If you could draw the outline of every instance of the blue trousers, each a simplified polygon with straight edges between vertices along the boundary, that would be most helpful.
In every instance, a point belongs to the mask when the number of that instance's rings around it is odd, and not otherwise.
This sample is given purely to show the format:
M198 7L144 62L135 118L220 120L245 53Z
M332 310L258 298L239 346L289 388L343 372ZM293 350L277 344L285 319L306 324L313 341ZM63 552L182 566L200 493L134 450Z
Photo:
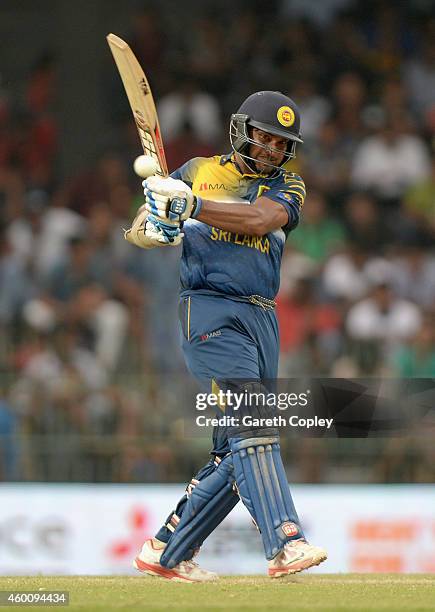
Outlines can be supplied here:
M275 312L246 302L236 301L219 295L196 294L180 297L180 319L183 351L187 367L203 388L210 392L211 380L220 381L239 379L256 380L273 379L277 377L279 350L279 333ZM223 455L229 451L225 428L215 427L213 434L213 443L212 454Z
M279 334L275 312L246 302L238 301L219 295L196 293L181 296L179 310L183 351L187 367L204 390L210 393L212 381L220 381L240 379L254 381L277 378L279 350ZM214 427L211 454L218 459L211 461L201 469L186 490L186 494L179 502L174 512L170 514L165 524L156 535L159 540L169 542L172 532L179 522L189 501L194 483L208 478L218 467L218 461L230 452L226 427ZM225 501L226 507L221 509L224 516L237 502L237 497L226 496ZM192 556L195 546L200 546L206 534L203 534L182 558L186 559ZM164 564L170 563L171 568L181 559L170 558L168 549L168 559L164 559ZM218 516L214 524L209 528L208 533L222 520L223 516Z

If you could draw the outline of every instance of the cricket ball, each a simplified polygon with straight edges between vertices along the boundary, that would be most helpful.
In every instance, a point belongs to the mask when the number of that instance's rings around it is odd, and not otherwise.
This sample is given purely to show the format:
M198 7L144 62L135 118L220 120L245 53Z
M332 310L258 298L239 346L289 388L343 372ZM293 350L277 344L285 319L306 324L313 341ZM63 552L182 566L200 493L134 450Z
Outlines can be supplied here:
M133 166L135 173L139 176L143 178L147 178L155 174L158 168L156 160L152 157L147 155L141 155L135 159Z

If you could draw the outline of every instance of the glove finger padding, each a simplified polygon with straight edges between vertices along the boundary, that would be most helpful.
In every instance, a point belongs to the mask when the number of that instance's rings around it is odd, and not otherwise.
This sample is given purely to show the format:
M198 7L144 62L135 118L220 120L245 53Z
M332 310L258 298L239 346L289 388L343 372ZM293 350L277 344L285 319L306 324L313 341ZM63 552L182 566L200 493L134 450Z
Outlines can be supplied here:
M145 205L148 211L152 214L161 218L162 219L172 221L179 222L179 215L174 214L170 212L170 201L168 196L163 196L149 190L145 189L144 191L146 200Z
M145 231L146 236L154 238L160 242L166 244L175 245L175 246L179 244L184 234L181 234L179 223L173 223L169 221L163 221L153 215L149 215L146 220Z
M144 180L142 184L144 188L164 196L170 197L174 191L184 191L189 190L189 186L182 181L171 177L162 177L155 175Z
M191 188L184 182L170 177L164 178L157 176L151 176L142 183L149 212L157 215L162 218L172 221L183 221L187 219L191 216L194 205L194 197Z
M180 231L178 223L174 224L168 221L163 224L160 223L158 219L149 214L146 205L142 205L139 209L130 229L124 231L124 238L130 243L138 247L146 249L163 246L178 246L182 241L183 235Z
M145 205L147 210L152 214L157 216L166 221L175 222L179 223L185 219L186 211L188 205L186 199L181 196L176 196L171 200L166 196L162 196L148 190L145 190L146 196L146 201Z

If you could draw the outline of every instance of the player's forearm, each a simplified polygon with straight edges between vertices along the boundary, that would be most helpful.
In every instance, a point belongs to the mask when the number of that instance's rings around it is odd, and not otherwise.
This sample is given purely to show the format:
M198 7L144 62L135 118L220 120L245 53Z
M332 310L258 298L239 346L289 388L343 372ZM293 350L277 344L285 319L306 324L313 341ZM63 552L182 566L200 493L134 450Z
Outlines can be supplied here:
M206 200L202 200L202 208L197 218L204 223L217 228L227 231L249 235L261 236L274 229L270 227L271 219L268 219L266 212L260 206L240 204L228 204Z

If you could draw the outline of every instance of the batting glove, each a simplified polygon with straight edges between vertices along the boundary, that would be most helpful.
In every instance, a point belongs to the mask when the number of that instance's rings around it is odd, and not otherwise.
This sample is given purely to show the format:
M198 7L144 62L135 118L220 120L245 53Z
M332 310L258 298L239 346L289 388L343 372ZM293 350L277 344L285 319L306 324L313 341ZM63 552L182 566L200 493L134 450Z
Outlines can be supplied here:
M152 176L143 181L146 209L153 215L172 222L180 222L184 221L190 217L195 218L199 213L201 206L201 200L193 195L192 191L189 186L182 181L174 179L170 177L164 178L157 176Z
M144 205L139 209L130 229L124 231L124 236L127 241L134 245L144 249L165 246L178 246L182 241L183 236L178 223L165 222L158 218L149 214Z
M149 214L146 220L145 230L145 234L147 237L155 239L159 242L176 246L181 242L183 235L178 224L176 224L165 222L151 214Z

